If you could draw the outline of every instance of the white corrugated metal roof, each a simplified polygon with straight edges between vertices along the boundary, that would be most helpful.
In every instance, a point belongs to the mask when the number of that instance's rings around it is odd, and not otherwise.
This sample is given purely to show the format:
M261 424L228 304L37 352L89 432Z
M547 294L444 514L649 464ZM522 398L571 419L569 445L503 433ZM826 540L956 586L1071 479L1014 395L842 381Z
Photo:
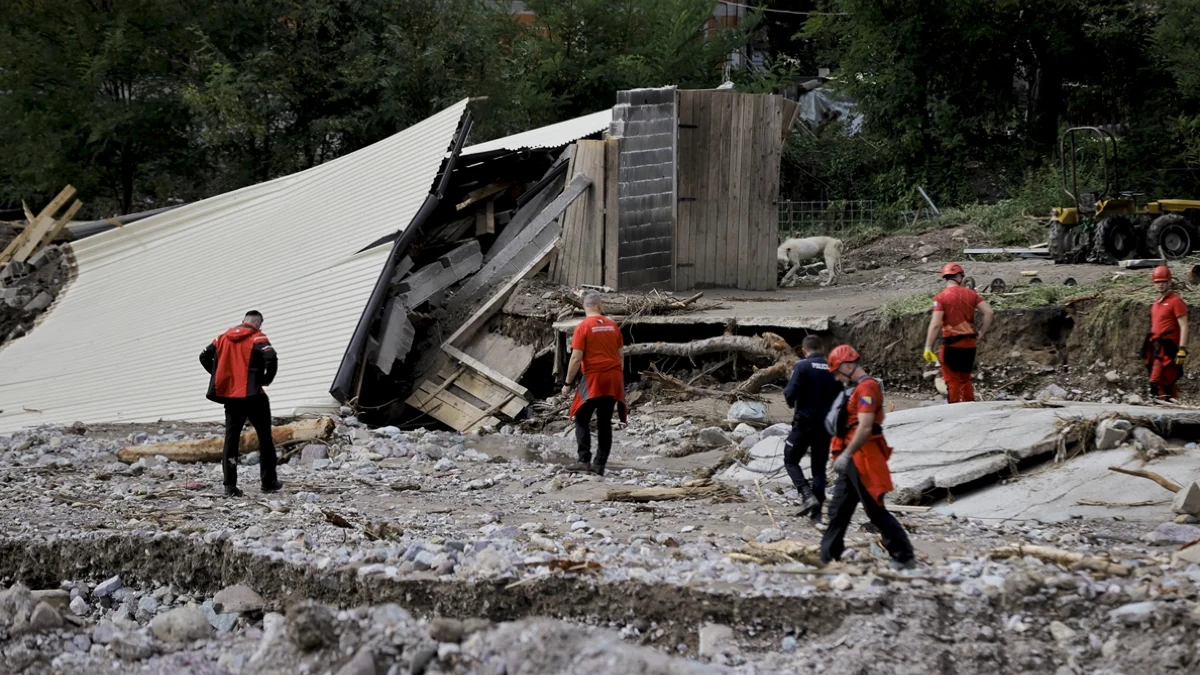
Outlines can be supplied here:
M427 196L465 110L465 100L392 137L312 169L191 204L75 243L78 276L31 334L0 348L0 432L42 423L148 422L163 419L204 421L224 419L222 407L205 400L208 377L197 361L199 353L218 333L236 324L249 308L264 313L264 329L280 355L279 375L269 390L274 414L285 415L336 406L328 391L350 338L390 249L386 246L355 253L373 240L407 226Z
M565 146L581 138L592 135L607 129L612 121L612 109L607 109L598 112L558 123L467 147L462 154L469 155L498 150L509 150L553 148Z

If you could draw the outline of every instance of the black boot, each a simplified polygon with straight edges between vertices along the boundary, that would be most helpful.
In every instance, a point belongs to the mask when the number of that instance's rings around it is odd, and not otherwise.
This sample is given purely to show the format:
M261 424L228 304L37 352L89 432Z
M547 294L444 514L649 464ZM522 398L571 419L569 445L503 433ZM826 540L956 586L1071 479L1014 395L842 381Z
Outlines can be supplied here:
M815 509L819 516L819 510L820 502L818 501L809 484L806 482L796 486L802 500L800 515L811 514Z
M238 488L234 485L224 485L224 491L226 496L235 497L239 497L243 496L243 492Z
M276 492L282 488L282 483L277 479L270 482L262 484L262 492L267 493Z
M605 472L605 465L600 463L592 463L590 466L590 471L594 474L600 476L604 476Z
M818 500L816 505L812 510L809 515L813 523L818 525L822 522L824 505L823 501Z

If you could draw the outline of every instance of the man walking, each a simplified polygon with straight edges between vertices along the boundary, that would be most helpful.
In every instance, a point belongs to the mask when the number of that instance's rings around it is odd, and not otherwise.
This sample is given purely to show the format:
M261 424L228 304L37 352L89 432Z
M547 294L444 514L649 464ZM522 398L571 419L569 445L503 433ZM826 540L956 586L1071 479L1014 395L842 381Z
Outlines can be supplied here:
M253 425L259 442L261 483L263 492L274 492L283 487L276 475L277 458L271 434L271 417L269 401L264 388L272 383L277 371L277 356L266 335L260 331L264 317L257 311L250 311L245 316L242 323L224 332L202 351L199 362L211 376L207 398L225 406L225 436L222 463L225 495L237 497L243 494L237 487L237 459L241 431L247 420Z
M1188 308L1185 302L1172 288L1172 274L1170 268L1164 265L1155 268L1152 274L1152 280L1160 296L1151 306L1151 329L1143 347L1142 356L1146 363L1150 382L1151 395L1158 400L1178 399L1177 383L1187 359L1188 323Z
M940 359L942 376L947 386L949 403L975 401L971 376L975 362L977 342L983 339L990 327L994 317L994 312L988 303L974 290L961 285L966 273L958 263L949 263L942 268L942 276L946 283L946 288L935 296L932 317L928 328L923 358L932 365L940 360L933 350L933 345L940 329L942 337ZM977 310L983 315L982 324L977 333L975 327L975 315Z
M883 497L894 488L888 463L892 452L883 435L882 426L885 417L882 388L877 380L868 376L859 363L859 354L848 345L841 345L830 351L827 365L838 380L854 385L840 396L827 419L827 427L833 437L831 450L835 459L833 468L838 473L829 508L830 520L821 542L820 557L824 564L840 558L844 549L844 538L856 507L860 501L871 523L879 530L883 544L893 559L893 566L907 569L915 566L914 551L906 532L884 505Z
M569 413L575 420L579 464L571 469L582 472L590 471L603 477L612 444L612 415L615 407L623 423L626 419L623 378L622 336L617 324L602 314L601 297L596 294L587 294L583 303L586 316L575 329L572 340L572 352L562 391L564 397L568 395L577 375L582 372ZM593 462L590 425L593 414L597 417L597 432L598 448Z
M784 445L783 464L802 500L801 513L809 513L815 522L820 522L826 487L826 466L829 454L830 438L824 427L824 418L842 388L830 371L824 355L820 338L810 334L802 340L801 348L804 358L797 362L784 392L786 403L794 409L792 429ZM810 452L813 481L810 486L799 464L804 455Z

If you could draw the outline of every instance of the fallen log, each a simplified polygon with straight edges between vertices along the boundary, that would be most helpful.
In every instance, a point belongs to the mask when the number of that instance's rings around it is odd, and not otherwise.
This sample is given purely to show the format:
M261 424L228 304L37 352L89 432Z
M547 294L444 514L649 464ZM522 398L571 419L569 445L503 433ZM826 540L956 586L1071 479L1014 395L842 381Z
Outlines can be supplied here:
M655 369L647 371L641 371L640 375L650 380L659 382L670 388L692 394L696 396L721 399L733 402L739 400L762 400L753 394L741 394L736 391L726 391L691 385L686 383L679 379Z
M1111 562L1106 559L1074 552L1043 546L1014 544L994 549L990 554L992 558L1006 558L1023 557L1027 555L1066 566L1085 568L1116 576L1129 576L1132 572L1132 567Z
M686 481L677 487L665 488L616 489L607 491L606 500L610 501L643 503L649 502L712 497L714 501L720 503L745 501L738 489L726 484L706 478Z
M129 446L121 449L118 453L119 461L130 464L141 458L162 455L175 462L185 463L208 462L217 462L222 459L224 438L220 437L178 441L149 445ZM329 437L333 433L334 423L329 417L316 419L302 419L289 424L272 428L272 439L276 446L293 441L318 440ZM242 454L258 450L258 439L254 431L241 434L239 447Z
M1119 467L1110 466L1108 470L1124 474L1145 478L1153 481L1173 493L1179 492L1183 487L1178 485L1161 475L1147 470L1135 469L1126 469Z
M748 336L726 335L683 343L661 342L638 343L624 346L624 356L653 355L675 356L692 359L705 354L728 352L735 352L777 360L790 354L794 359L795 353L783 338L773 333L765 333L760 336Z

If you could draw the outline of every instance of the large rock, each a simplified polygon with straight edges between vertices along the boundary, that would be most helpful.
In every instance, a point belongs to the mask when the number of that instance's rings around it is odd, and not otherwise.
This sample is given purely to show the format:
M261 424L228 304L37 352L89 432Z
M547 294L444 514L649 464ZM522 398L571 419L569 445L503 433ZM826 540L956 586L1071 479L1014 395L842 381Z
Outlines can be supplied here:
M1114 449L1126 440L1129 434L1128 429L1129 423L1124 420L1105 419L1098 424L1095 433L1095 442L1098 450L1107 450ZM1117 425L1118 422L1124 422L1125 429Z
M1154 531L1143 537L1146 541L1156 544L1166 544L1175 545L1188 543L1200 538L1200 527L1173 523L1161 523Z
M304 447L301 453L300 463L306 465L310 465L316 460L323 460L328 459L328 446L321 444L309 444Z
M45 632L63 627L64 622L60 612L46 602L40 602L35 608L29 617L28 629L34 632Z
M337 639L334 624L334 615L328 607L312 601L304 601L289 608L286 618L286 635L296 646L305 651L312 651L333 644Z
M1200 515L1200 483L1192 482L1184 487L1176 493L1173 502L1173 509L1176 514Z
M359 650L355 656L341 668L337 671L337 675L377 675L379 671L376 663L375 650L369 645Z
M102 598L107 596L119 589L123 587L123 583L119 575L110 578L97 585L93 591L93 596L97 598Z
M38 603L28 588L18 582L8 589L0 593L0 627L11 625L18 626L23 626Z
M724 447L732 443L732 439L723 430L718 427L709 427L701 430L697 436L696 440L696 444L704 447L717 448Z
M699 634L699 655L703 658L711 659L721 653L737 651L733 629L725 625L708 623L701 627Z
M154 618L150 625L151 632L158 639L164 642L180 643L206 639L212 636L213 630L204 613L199 607L187 606L172 610Z
M150 657L153 652L152 646L148 637L137 631L118 631L112 638L109 647L117 656L126 661L139 661Z
M1147 454L1151 458L1159 457L1167 453L1168 449L1166 441L1160 436L1148 428L1142 427L1135 427L1133 430L1133 436L1135 440Z
M262 611L265 603L262 597L254 590L244 584L238 584L226 588L216 594L213 600L213 609L219 613L250 613Z

